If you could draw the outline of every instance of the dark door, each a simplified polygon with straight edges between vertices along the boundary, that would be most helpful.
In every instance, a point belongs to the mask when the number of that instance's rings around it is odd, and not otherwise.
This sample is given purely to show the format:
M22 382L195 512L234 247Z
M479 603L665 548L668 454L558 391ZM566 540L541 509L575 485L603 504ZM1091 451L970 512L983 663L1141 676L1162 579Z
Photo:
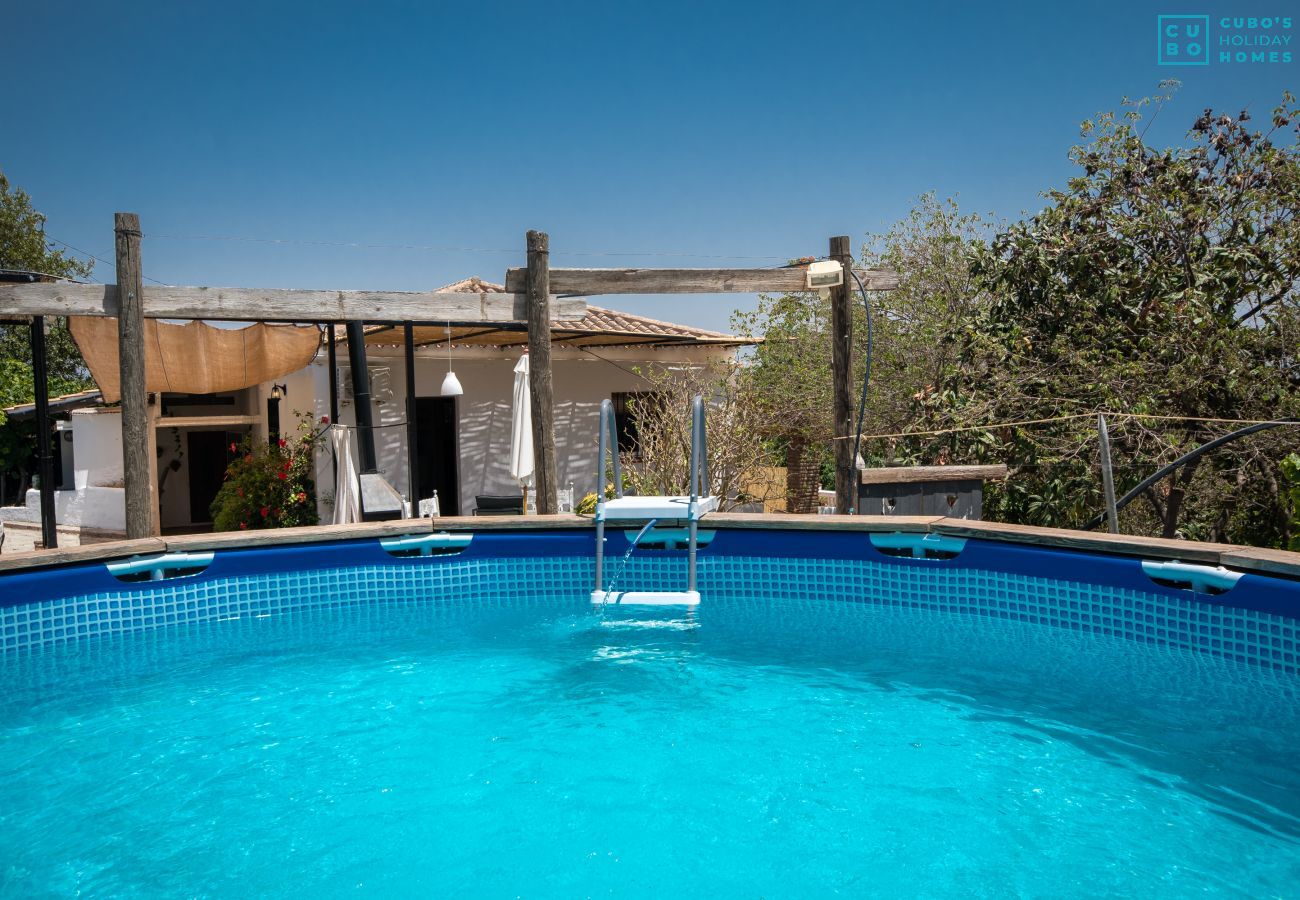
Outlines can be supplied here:
M210 508L223 482L225 473L232 455L229 449L232 443L236 444L243 438L242 434L216 430L212 431L190 431L187 436L187 454L191 524L211 523L212 519Z
M459 493L456 403L455 398L434 397L416 399L417 427L416 451L420 499L430 498L436 489L442 516L459 515Z

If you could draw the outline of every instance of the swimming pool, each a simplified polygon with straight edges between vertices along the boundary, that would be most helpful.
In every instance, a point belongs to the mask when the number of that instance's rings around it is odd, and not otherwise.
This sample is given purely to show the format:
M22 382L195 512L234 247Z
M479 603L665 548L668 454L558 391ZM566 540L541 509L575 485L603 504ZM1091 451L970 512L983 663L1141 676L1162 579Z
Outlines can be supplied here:
M336 893L513 895L1136 894L1288 895L1300 880L1298 582L1254 572L1187 589L1200 570L1145 567L1139 558L1018 546L976 538L917 547L918 535L715 529L700 553L700 607L690 610L591 606L591 531L482 532L428 556L392 556L377 539L217 551L196 576L122 583L100 561L0 575L0 623L6 684L0 713L0 893ZM631 555L622 587L651 591L677 583L683 552L649 544ZM626 548L627 534L612 533L611 554Z

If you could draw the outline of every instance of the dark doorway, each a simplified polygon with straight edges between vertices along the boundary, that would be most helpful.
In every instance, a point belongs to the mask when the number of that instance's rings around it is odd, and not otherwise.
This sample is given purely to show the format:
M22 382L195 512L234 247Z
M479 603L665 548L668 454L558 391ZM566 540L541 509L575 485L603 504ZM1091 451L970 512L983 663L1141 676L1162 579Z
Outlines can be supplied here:
M420 499L430 498L437 491L441 515L448 516L459 515L458 441L455 397L416 398L417 427L416 450Z
M208 431L190 431L187 435L187 456L190 506L190 519L192 524L203 524L212 522L210 507L222 485L227 467L232 456L230 446L243 440L243 434L218 430Z

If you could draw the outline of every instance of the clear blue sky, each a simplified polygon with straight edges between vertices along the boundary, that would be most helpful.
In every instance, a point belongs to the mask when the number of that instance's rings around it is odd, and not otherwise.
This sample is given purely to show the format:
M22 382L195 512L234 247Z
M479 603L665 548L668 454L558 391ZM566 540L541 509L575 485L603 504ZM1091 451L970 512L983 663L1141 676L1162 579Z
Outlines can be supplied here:
M136 211L143 218L145 274L171 284L424 290L472 274L499 281L507 265L521 265L527 228L550 232L553 265L768 265L794 256L823 254L832 234L864 235L905 214L920 193L959 194L963 207L1008 216L1040 206L1039 191L1063 181L1080 120L1178 76L1185 85L1151 134L1175 142L1202 106L1264 112L1299 84L1300 63L1162 68L1155 61L1157 12L1250 16L1287 11L1246 2L940 3L527 3L73 3L8 1L4 10L4 125L0 133L0 168L48 214L48 234L111 260L113 211ZM707 327L725 328L732 309L751 297L604 298L607 305ZM162 235L212 235L465 249L404 250L168 238ZM645 255L646 250L684 251L702 256Z

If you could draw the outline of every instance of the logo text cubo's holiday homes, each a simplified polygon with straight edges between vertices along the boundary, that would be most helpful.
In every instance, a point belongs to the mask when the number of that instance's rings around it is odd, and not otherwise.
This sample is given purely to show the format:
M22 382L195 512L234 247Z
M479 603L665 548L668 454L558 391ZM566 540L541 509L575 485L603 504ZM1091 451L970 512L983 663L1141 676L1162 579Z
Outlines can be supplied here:
M1293 60L1293 20L1291 16L1213 16L1200 14L1165 14L1157 16L1157 64L1164 66L1207 66L1211 64L1290 64Z

